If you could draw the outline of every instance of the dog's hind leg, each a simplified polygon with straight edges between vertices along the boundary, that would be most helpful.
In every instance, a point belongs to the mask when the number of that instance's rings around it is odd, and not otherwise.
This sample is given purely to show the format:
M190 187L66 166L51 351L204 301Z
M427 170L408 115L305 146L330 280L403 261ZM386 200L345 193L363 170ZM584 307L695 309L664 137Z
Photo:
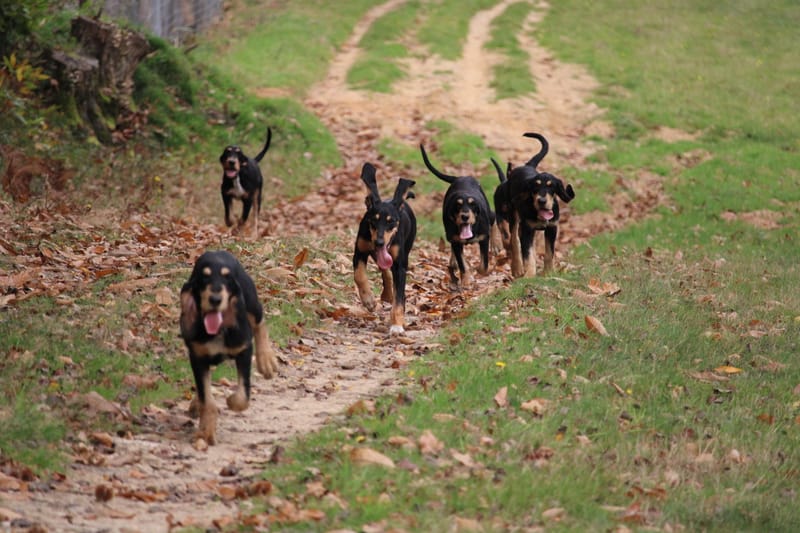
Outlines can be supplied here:
M553 269L553 264L555 244L558 230L557 226L548 226L545 230L545 243L544 266L544 271L549 271Z
M226 401L228 406L231 410L240 412L246 410L249 404L251 385L250 378L253 350L252 345L241 352L236 358L237 378L238 378L237 387L233 393L227 397Z

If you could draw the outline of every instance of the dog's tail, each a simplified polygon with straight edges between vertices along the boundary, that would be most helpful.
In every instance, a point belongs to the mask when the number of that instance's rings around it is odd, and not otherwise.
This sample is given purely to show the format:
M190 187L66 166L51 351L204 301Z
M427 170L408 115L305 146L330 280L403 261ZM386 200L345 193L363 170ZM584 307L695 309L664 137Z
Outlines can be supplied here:
M423 145L420 143L420 148L424 163L429 170L436 176L444 181L452 184L458 177L445 174L436 169L431 163L428 158L425 150Z
M497 172L499 179L500 183L504 183L507 179L505 174L503 173L501 168L497 161L493 158L490 158Z
M271 137L271 130L268 126L267 132L267 136L265 145L261 151L254 158L256 162L260 162L263 158L267 151L270 145Z
M530 166L535 169L538 165L544 158L547 154L549 150L549 144L545 137L538 133L526 132L523 136L531 138L535 138L539 140L542 146L540 152L537 154L530 160L526 164L526 166Z

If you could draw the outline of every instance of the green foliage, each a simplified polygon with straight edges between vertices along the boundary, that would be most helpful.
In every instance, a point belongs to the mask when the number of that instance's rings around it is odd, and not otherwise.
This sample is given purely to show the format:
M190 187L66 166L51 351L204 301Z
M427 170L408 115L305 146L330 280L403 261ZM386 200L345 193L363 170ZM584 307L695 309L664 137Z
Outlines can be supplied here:
M461 56L463 45L468 34L470 21L477 12L491 7L495 4L495 0L471 0L453 1L449 0L429 4L426 8L426 16L418 31L418 39L422 44L426 45L431 52L449 60L455 60Z
M48 2L47 0L4 0L0 5L0 57L5 57L10 55L16 50L24 48L26 40L30 37L38 20L44 16Z

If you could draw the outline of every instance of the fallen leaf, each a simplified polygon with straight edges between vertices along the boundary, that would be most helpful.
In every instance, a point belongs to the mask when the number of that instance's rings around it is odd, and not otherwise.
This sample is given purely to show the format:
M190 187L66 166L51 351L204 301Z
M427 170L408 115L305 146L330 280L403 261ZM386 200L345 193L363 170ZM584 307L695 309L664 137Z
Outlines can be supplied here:
M443 450L444 444L429 430L425 430L418 440L419 451L425 455L433 455L438 453Z
M603 336L609 336L608 332L600 320L590 315L585 315L585 323L588 329L599 334Z
M353 448L350 452L350 458L353 463L361 465L377 465L392 469L395 468L395 464L393 460L385 455L373 449L364 447L357 448Z
M555 508L550 508L542 512L542 518L546 520L555 521L559 521L563 519L566 514L566 509L559 507L553 507Z
M530 412L537 416L542 416L547 409L548 403L549 405L549 400L541 398L536 398L525 402L520 405L520 407L522 410Z
M717 372L718 372L726 374L736 374L741 372L743 371L739 368L736 367L725 365L713 369Z
M306 261L308 256L308 248L304 248L295 256L293 262L295 270L296 269L303 265Z
M506 407L508 403L507 398L508 388L504 386L496 393L494 397L494 401L497 406L501 408Z

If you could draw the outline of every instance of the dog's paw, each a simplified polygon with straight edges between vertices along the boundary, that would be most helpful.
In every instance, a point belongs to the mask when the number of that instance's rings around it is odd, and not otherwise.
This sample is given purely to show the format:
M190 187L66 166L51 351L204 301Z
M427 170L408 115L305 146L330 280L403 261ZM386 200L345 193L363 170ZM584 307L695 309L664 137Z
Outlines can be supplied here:
M375 298L371 295L361 296L361 301L364 306L367 310L371 312L376 309L376 302Z
M243 411L247 409L249 405L249 401L243 388L239 386L236 391L226 398L227 405L231 410L239 412Z
M392 325L389 330L390 336L396 336L401 335L406 332L405 331L403 326L401 325Z

